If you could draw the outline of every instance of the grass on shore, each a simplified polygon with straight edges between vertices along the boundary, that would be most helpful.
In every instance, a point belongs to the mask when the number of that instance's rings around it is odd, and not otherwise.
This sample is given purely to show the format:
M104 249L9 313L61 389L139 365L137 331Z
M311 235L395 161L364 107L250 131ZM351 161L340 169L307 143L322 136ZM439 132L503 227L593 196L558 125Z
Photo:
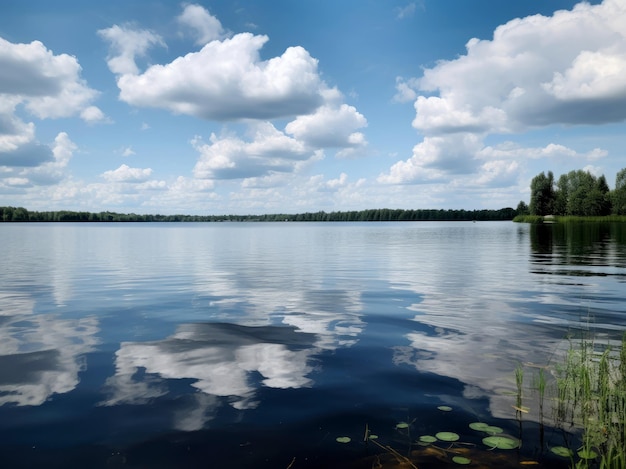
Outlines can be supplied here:
M611 222L626 223L626 215L591 216L550 216L528 215L517 215L513 220L514 222L523 223L539 224L546 223L561 223L584 222Z

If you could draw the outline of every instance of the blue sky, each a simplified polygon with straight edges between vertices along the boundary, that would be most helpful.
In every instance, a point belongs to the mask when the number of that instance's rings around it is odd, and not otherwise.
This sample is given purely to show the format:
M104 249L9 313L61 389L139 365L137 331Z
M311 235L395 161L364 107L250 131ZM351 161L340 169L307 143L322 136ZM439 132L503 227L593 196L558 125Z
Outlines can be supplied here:
M194 3L145 0L76 1L10 0L0 5L0 205L22 206L32 210L74 210L146 213L227 214L284 213L392 208L497 209L529 200L529 182L537 173L550 170L557 176L578 168L605 175L612 188L617 171L626 167L626 6L625 0L532 2L527 0L355 0L201 1Z

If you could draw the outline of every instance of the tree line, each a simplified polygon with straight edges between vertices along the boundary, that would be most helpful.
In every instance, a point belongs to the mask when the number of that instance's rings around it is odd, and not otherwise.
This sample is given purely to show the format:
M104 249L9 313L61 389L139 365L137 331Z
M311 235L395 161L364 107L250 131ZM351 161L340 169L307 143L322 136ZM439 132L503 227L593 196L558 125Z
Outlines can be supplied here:
M0 222L228 222L256 221L261 222L282 222L286 221L303 222L318 222L381 221L466 221L511 220L518 214L516 210L512 208L475 210L411 209L373 209L357 211L310 212L295 214L237 215L144 215L131 213L127 214L111 212L55 211L30 211L21 207L0 207Z
M548 215L569 216L593 216L626 215L626 167L617 173L616 177L615 188L610 190L604 175L597 177L587 171L575 170L560 176L556 182L553 174L550 170L547 175L543 172L533 178L530 185L531 193L530 203L528 206L522 200L515 211L519 214L526 214L542 216Z

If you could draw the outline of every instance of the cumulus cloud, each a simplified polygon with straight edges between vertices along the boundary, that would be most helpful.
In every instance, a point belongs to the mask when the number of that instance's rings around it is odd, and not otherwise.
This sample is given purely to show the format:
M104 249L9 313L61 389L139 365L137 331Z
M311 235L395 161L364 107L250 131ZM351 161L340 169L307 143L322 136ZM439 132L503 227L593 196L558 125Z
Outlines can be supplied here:
M77 149L76 145L69 137L67 133L61 132L55 138L54 144L50 147L46 146L47 150L51 152L52 158L42 164L32 168L27 168L21 171L20 175L26 177L30 182L40 185L49 185L57 183L66 177L66 169L74 153Z
M469 133L451 135L427 137L413 148L413 156L405 161L399 161L392 166L388 174L382 174L378 177L378 181L383 183L400 184L423 182L442 182L449 174L471 174L478 168L479 164L475 159L475 155L482 147L482 139L480 135Z
M127 72L119 76L120 99L134 106L163 108L179 114L186 114L201 118L214 120L267 119L305 114L315 110L322 102L322 92L325 86L317 71L317 62L302 46L290 47L280 56L264 61L260 59L259 51L268 40L267 36L242 33L228 39L208 43L200 51L190 53L165 65L153 65L140 75Z
M98 107L94 106L90 106L82 110L80 114L81 118L86 122L90 124L101 123L110 123L112 122Z
M397 92L394 96L393 100L397 102L408 102L413 101L418 97L417 91L419 88L419 80L416 78L411 78L406 80L402 77L396 77L396 90Z
M367 126L367 119L353 107L342 103L339 107L328 105L321 106L315 113L299 116L285 127L286 132L311 146L328 148L333 147L347 147L364 146L366 142L363 134L354 130Z
M152 173L152 168L133 168L123 163L118 169L106 171L102 175L108 182L129 182L133 183L140 182L144 182L148 180Z
M0 132L0 166L5 166L6 184L12 186L27 186L34 182L48 184L61 178L63 169L75 148L66 133L62 132L58 134L53 145L47 145L37 141L35 123L26 122L16 115L16 109L20 106L28 112L41 119L67 117L78 115L86 121L91 122L107 120L101 110L90 104L99 93L89 87L81 77L81 68L76 58L65 54L56 55L37 40L27 44L14 44L0 37Z
M154 45L165 45L161 37L151 31L136 29L129 25L120 26L116 25L109 28L97 31L102 38L108 41L111 47L111 53L107 60L108 67L114 74L137 74L139 70L135 60L145 55L148 49Z
M169 63L152 65L140 73L134 59L136 55L144 54L150 46L162 40L151 32L116 26L100 31L101 36L110 41L112 46L109 68L116 74L121 100L133 106L161 108L176 114L183 114L214 121L246 121L249 131L244 137L230 134L212 135L208 144L195 137L192 144L200 155L192 173L199 179L242 179L253 185L275 180L280 174L294 173L305 161L314 161L323 149L334 148L339 158L361 154L368 143L361 129L367 127L367 120L355 107L345 104L340 91L327 85L320 77L317 61L301 46L288 47L281 55L262 60L260 52L269 39L266 35L242 33L229 37L219 21L204 8L195 4L187 4L177 19L178 23L194 32L203 48L175 59ZM271 120L292 118L282 131Z
M626 4L619 0L606 0L597 6L581 2L571 10L556 11L552 16L536 15L512 20L498 27L490 40L471 39L466 45L466 54L452 60L440 60L435 66L424 70L422 77L409 79L397 78L395 101L414 100L415 114L412 126L425 136L423 141L414 147L412 158L393 164L388 173L380 175L379 182L402 183L438 180L458 173L476 171L477 181L488 182L512 165L498 160L511 149L482 147L483 138L492 134L512 134L550 125L593 124L624 121L626 117L626 85L623 78L626 67ZM588 159L601 158L607 153L599 148L585 155L556 143L540 149L519 149L517 158L583 157ZM493 158L492 163L477 164L478 159Z
M39 118L50 118L67 117L78 114L88 107L98 94L95 90L91 89L80 76L81 68L76 58L66 54L55 55L39 41L34 41L29 44L14 44L0 37L0 93L11 99L24 104L27 110Z
M194 174L197 178L220 179L232 179L258 177L277 172L289 172L293 170L297 162L308 158L313 154L303 143L279 131L270 122L262 122L254 126L251 141L245 141L235 136L216 137L215 133L211 135L210 144L203 143L201 139L195 138L192 142L195 149L201 154L194 168Z
M337 157L344 157L354 155L368 146L364 134L355 130L367 125L367 119L353 107L345 104L335 105L330 98L331 103L320 107L315 113L300 116L286 125L284 131L275 128L272 123L265 121L250 124L248 134L249 140L244 140L236 136L228 135L221 137L211 134L210 144L205 144L197 137L192 143L200 155L194 170L195 177L213 179L254 179L247 182L248 186L266 186L271 181L276 183L279 173L293 173L301 169L303 162L311 162L319 159L323 148L338 148Z
M618 0L606 0L600 5L580 4L570 11L557 11L550 17L538 15L510 21L496 29L492 40L471 39L466 45L467 54L451 61L443 61L425 71L419 82L420 90L438 92L441 106L453 111L451 117L453 125L459 113L465 113L488 129L512 131L552 123L579 124L593 124L626 119L626 86L621 78L626 70L626 33L623 26L626 15L626 5ZM428 107L433 103L422 96L422 101L416 104L417 117L414 123L416 128L429 130L430 116L438 116L440 108ZM442 131L455 131L455 126L442 121L431 126Z
M202 6L195 4L184 5L184 9L180 16L176 18L182 27L190 29L196 37L196 44L203 45L211 41L223 38L226 33L220 21Z

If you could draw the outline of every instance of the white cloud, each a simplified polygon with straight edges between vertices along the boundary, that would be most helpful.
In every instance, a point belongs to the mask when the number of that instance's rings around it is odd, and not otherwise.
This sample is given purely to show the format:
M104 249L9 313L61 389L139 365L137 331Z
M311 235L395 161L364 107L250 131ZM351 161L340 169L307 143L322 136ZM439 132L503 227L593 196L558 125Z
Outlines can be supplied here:
M8 153L16 150L23 145L32 142L35 136L35 127L34 123L26 123L10 113L0 113L0 153Z
M329 180L326 182L326 186L330 189L337 189L346 185L348 178L346 173L341 173L339 178Z
M483 164L480 169L480 175L476 181L479 186L506 187L516 183L520 173L520 165L517 161L503 160L492 160Z
M511 144L484 147L483 139L492 134L515 133L556 124L594 124L625 121L626 117L626 85L623 79L626 68L626 4L620 0L606 0L600 5L579 4L570 11L557 11L550 17L537 15L512 20L496 29L491 40L472 39L466 43L466 54L452 60L441 60L433 67L425 69L421 78L396 79L396 101L414 99L415 115L413 125L425 138L413 148L413 154L409 159L395 163L388 172L379 176L379 182L399 184L456 180L461 173L471 178L471 184L493 185L500 176L503 182L518 183L514 173L524 168L522 163L516 169L510 160L515 157L519 163L531 159L598 159L608 155L605 150L597 148L584 153L557 143L535 148L525 148Z
M512 142L506 142L495 146L489 146L485 147L478 152L476 156L482 159L502 159L502 158L523 160L526 159L561 159L565 160L578 159L585 159L591 161L605 157L609 153L605 150L597 148L585 153L580 153L573 149L560 144L551 143L543 147L522 147Z
M234 136L217 137L215 133L211 135L210 144L203 143L199 138L195 138L192 143L196 150L201 154L194 168L194 174L197 178L220 179L233 179L259 177L278 172L289 172L293 171L298 161L310 158L314 153L302 143L278 130L269 122L263 122L252 126L252 141L246 141Z
M537 15L511 21L497 28L492 40L471 39L467 44L467 54L456 59L438 63L435 67L425 70L419 84L421 90L438 92L436 107L430 98L420 97L416 106L417 114L414 126L423 131L456 132L460 115L472 124L489 131L515 131L534 126L555 123L578 124L623 121L626 117L626 86L621 78L626 70L626 4L620 0L606 0L600 5L580 4L570 11L558 11L551 17ZM445 120L444 110L448 111L449 119Z
M96 123L111 123L111 121L98 107L94 106L89 106L83 110L80 114L81 118L85 121L91 124Z
M187 54L166 65L153 65L140 75L128 72L119 76L120 99L134 106L163 108L179 114L186 114L205 119L222 120L251 119L266 119L306 114L315 110L323 101L322 93L326 87L320 78L317 69L317 62L302 46L290 47L280 56L264 61L259 58L259 51L268 40L267 36L256 36L249 33L241 33L229 39L207 43L200 51Z
M141 57L145 55L148 49L154 45L165 45L161 37L151 31L135 29L128 25L122 26L115 25L110 28L99 30L98 34L110 43L112 51L108 58L107 63L110 70L114 73L119 75L130 74L136 74L140 71L135 61L137 57Z
M366 146L363 134L354 131L367 126L367 119L353 107L343 103L339 107L328 105L321 106L315 113L299 116L285 127L286 132L314 147L336 147L340 148Z
M397 102L406 102L413 101L418 97L417 91L419 88L419 83L418 79L414 78L407 80L401 77L396 77L396 88L397 92L394 96L393 100Z
M146 182L152 173L152 168L133 168L123 163L118 169L106 171L102 175L108 182Z
M84 111L96 97L98 93L87 86L85 82L80 76L81 68L76 58L65 54L55 55L39 41L34 41L29 44L14 44L0 37L0 93L8 103L0 107L1 113L12 113L17 104L24 104L27 110L40 119L74 116Z
M378 182L393 184L408 184L422 182L440 182L451 174L469 174L475 171L479 166L475 159L478 151L482 148L482 136L470 133L454 135L427 137L413 148L413 156L407 160L395 163L390 169L388 174L381 174L378 178Z
M214 16L210 14L208 10L201 6L196 4L189 4L185 6L183 11L177 19L181 26L191 29L196 37L196 44L203 45L213 40L222 39L226 33L223 28L221 22Z

